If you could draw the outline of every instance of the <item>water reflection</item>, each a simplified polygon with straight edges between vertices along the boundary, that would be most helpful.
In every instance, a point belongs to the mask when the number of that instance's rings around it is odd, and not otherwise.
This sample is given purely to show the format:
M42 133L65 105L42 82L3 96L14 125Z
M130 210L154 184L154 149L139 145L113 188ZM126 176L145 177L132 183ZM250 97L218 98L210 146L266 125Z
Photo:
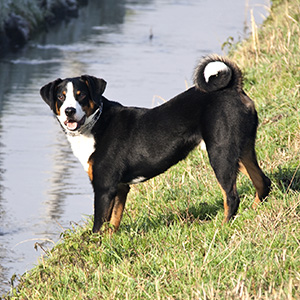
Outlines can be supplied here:
M78 222L85 214L91 214L93 205L91 188L86 175L71 153L66 140L51 113L39 96L39 88L48 81L60 75L59 70L74 53L89 53L91 47L84 45L84 41L92 31L91 27L95 26L111 31L110 24L115 31L118 25L123 22L125 11L124 1L94 1L80 12L80 18L58 26L46 35L41 35L19 53L6 56L0 63L0 219L0 295L8 286L9 280L13 273L23 273L26 269L30 268L40 254L34 250L35 241L51 247L53 241L57 241L62 228L69 228L71 219ZM77 73L78 65L75 60L70 66L70 71Z
M62 229L69 227L71 221L79 222L85 214L92 214L93 207L92 190L89 181L80 164L72 154L66 139L48 108L39 96L39 88L46 83L58 77L68 77L87 73L104 78L109 83L104 95L113 100L117 100L126 105L151 106L154 98L155 105L160 98L168 99L186 88L186 82L191 85L191 75L197 59L205 54L213 52L220 53L220 45L231 35L237 40L239 35L243 34L245 18L245 1L235 0L230 2L202 0L157 0L141 1L107 0L105 1L89 1L90 4L82 9L78 20L73 20L55 27L53 31L40 35L18 54L11 54L0 62L0 256L0 291L7 289L9 279L13 273L21 273L30 268L40 254L35 252L33 246L36 241L52 246L52 241L56 242ZM153 40L149 39L150 29L153 33Z

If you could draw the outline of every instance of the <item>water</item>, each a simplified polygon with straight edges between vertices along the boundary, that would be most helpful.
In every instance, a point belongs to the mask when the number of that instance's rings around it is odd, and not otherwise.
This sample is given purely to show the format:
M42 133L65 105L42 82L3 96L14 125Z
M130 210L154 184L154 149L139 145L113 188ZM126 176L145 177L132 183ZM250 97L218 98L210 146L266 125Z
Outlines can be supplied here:
M32 267L43 252L40 247L34 248L37 242L43 247L50 247L59 240L61 231L81 221L93 212L93 194L88 178L78 161L73 157L66 139L48 107L40 98L39 91L41 86L59 77L71 77L86 74L104 78L108 83L105 96L110 99L120 101L123 105L151 107L157 105L181 92L192 83L192 74L197 60L205 54L214 53L222 54L221 45L231 36L235 41L244 37L246 24L249 26L250 8L254 9L254 14L257 24L261 23L269 5L265 0L232 0L228 1L216 0L157 0L131 1L119 0L89 1L90 5L81 9L79 19L57 26L47 33L39 35L22 51L7 56L0 61L0 260L0 295L9 289L9 281L13 274L21 274ZM153 39L148 38L152 31Z

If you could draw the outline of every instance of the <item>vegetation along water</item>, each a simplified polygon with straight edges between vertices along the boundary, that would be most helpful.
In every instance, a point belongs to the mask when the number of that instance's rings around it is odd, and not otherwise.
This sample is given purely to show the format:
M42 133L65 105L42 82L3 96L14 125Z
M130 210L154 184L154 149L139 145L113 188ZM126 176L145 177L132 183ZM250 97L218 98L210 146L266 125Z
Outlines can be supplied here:
M17 49L21 47L36 33L42 30L46 30L49 25L56 23L69 18L76 17L78 13L78 7L86 3L89 0L70 0L66 1L56 0L2 0L0 3L0 57L8 51Z
M61 241L51 251L45 250L45 255L37 266L22 277L19 285L12 288L6 299L300 299L300 181L299 160L300 138L299 123L300 9L299 0L273 0L270 15L259 30L252 24L252 35L248 40L232 45L229 56L237 62L244 72L245 89L256 104L260 120L256 147L260 164L273 182L272 191L267 201L255 211L251 209L254 191L248 179L243 176L239 177L239 192L241 196L241 207L236 220L222 226L222 197L205 153L198 148L185 160L164 174L132 189L122 224L118 233L111 237L91 233L92 222L88 220L86 224L64 232Z

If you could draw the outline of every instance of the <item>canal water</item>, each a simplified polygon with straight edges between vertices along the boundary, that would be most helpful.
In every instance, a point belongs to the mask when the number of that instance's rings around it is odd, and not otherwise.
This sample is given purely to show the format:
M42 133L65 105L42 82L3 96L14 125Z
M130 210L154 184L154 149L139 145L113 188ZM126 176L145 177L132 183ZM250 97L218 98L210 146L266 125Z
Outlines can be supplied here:
M250 25L250 12L252 8L256 22L260 24L268 13L269 4L267 0L148 0L141 1L127 0L112 0L94 1L90 0L88 5L80 10L79 18L54 26L46 33L38 35L23 49L16 53L9 53L0 62L0 295L9 290L9 281L13 274L21 274L33 267L42 253L40 246L35 250L36 242L45 248L51 247L58 241L63 230L83 221L89 215L93 213L93 193L88 179L80 164L74 157L64 135L49 109L39 96L39 90L41 86L59 77L70 77L86 74L104 78L108 84L104 94L108 98L129 106L153 107L181 92L192 83L192 74L196 63L203 55L211 53L223 54L222 45L230 36L236 41L247 36Z

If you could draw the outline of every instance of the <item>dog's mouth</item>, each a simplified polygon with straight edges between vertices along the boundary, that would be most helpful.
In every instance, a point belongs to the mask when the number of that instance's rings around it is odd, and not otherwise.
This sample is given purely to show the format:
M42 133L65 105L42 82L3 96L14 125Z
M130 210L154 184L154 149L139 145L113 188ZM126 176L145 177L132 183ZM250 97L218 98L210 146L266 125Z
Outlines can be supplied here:
M85 115L80 121L77 121L73 119L67 119L64 123L68 130L73 131L77 130L84 124L86 117Z

